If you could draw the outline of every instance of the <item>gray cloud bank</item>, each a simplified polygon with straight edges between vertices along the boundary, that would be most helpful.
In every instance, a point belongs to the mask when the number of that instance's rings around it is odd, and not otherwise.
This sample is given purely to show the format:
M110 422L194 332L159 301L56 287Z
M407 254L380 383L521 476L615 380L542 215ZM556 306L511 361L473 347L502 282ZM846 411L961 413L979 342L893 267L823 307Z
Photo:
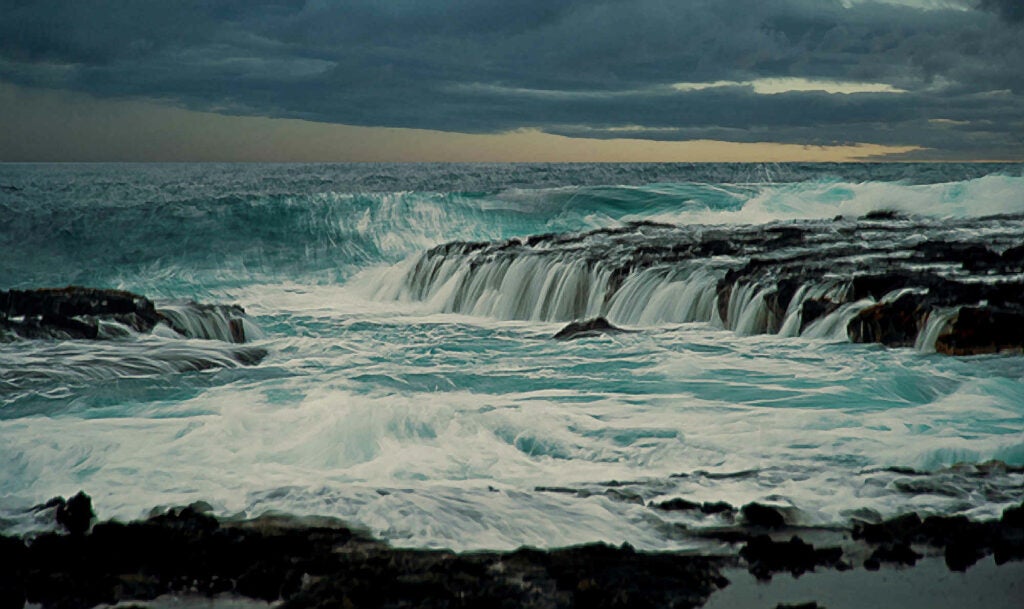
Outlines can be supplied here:
M871 1L841 0L434 0L186 0L0 0L0 80L23 86L75 90L101 97L153 99L187 108L229 114L293 118L365 126L408 127L481 134L533 127L550 133L597 138L628 137L661 140L709 139L829 145L855 142L927 147L918 157L1024 159L1024 0ZM754 85L765 78L881 84L853 94L800 90L767 94Z

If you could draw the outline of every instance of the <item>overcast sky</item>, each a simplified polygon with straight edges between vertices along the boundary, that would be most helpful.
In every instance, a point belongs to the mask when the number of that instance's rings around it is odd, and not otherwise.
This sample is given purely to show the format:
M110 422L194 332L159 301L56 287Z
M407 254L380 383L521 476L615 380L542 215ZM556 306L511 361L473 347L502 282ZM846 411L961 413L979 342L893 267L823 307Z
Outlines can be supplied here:
M0 160L196 159L405 160L579 160L580 151L646 150L637 160L689 160L739 158L824 158L1024 159L1024 0L376 0L30 0L0 0Z

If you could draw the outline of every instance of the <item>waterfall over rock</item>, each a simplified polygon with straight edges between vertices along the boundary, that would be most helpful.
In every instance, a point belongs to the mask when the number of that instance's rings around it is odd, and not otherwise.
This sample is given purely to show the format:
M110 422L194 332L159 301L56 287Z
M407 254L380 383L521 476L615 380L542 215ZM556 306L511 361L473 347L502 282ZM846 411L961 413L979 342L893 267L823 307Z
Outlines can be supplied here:
M920 351L967 354L1017 349L1021 341L1011 332L1005 340L968 338L977 323L987 328L1024 323L1024 262L1020 253L1024 216L1017 215L947 221L876 212L856 220L796 221L740 226L674 225L645 222L575 234L543 235L497 242L453 242L429 249L379 285L376 294L380 298L425 302L431 310L511 320L566 321L605 317L612 323L639 326L694 322L712 323L741 335L769 334L884 344L891 347L915 347ZM965 305L981 313L958 317L954 311Z

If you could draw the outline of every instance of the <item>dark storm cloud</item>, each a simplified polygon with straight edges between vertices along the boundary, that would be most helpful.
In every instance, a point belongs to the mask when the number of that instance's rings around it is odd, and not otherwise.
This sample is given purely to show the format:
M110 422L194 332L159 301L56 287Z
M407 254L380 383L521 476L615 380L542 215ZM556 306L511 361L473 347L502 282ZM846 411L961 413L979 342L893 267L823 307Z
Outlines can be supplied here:
M995 12L1008 21L1016 23L1024 22L1024 3L1020 0L981 0L979 4L981 9Z
M670 140L703 137L726 140L822 144L855 142L928 146L947 156L1024 156L1024 41L1019 0L982 0L970 10L925 10L896 2L841 2L834 0L555 1L460 0L230 1L57 0L22 2L0 0L0 79L22 85L80 90L102 97L154 98L193 109L372 126L412 127L464 132L493 132L533 126L554 133L592 137L639 137ZM671 87L675 83L752 82L768 77L886 84L905 93L866 92L850 94L798 91L766 95L745 84L688 90Z

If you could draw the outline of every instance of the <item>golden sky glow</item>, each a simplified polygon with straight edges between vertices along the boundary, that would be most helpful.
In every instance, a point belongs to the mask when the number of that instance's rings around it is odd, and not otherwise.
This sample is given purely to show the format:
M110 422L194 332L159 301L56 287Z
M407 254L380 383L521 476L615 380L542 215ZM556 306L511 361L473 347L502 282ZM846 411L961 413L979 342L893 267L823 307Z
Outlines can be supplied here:
M0 106L11 110L0 115L0 161L258 161L493 162L573 162L852 161L880 155L913 151L918 148L865 145L819 147L787 144L705 141L668 142L624 138L604 140L562 137L528 129L493 135L465 134L413 129L357 127L287 119L229 116L188 110L145 101L99 100L83 94L0 85Z

